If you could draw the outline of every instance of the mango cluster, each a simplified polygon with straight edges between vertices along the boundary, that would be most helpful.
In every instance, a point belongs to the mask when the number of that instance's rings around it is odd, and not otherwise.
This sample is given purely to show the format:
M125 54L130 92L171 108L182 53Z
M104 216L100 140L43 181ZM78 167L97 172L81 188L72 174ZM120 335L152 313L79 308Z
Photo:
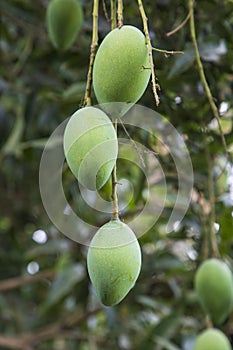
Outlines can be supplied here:
M203 262L198 269L195 276L195 289L199 298L199 300L206 314L210 320L215 325L221 325L229 315L233 307L233 278L232 273L228 265L221 260L212 258ZM197 338L195 345L194 350L231 350L232 348L228 339L222 331L214 328L203 331Z
M51 41L54 47L59 50L64 51L71 47L75 40L82 25L83 19L83 15L82 8L78 0L51 0L48 6L46 16L48 34Z
M117 135L112 123L106 114L98 108L90 107L85 107L75 112L71 117L65 128L63 144L64 144L64 151L67 162L71 170L80 183L85 187L91 190L97 190L109 183L109 178L115 164L118 150ZM125 224L119 220L112 220L104 225L97 231L92 240L88 252L87 261L88 271L97 295L102 303L107 306L116 305L126 296L137 280L141 267L141 252L139 244L135 235L131 229Z
M145 37L140 30L132 26L125 26L112 30L101 43L94 62L93 73L93 84L96 97L102 109L91 107L84 107L73 114L66 126L64 134L64 152L69 167L81 185L91 190L98 190L109 197L110 192L109 179L117 159L118 147L116 132L109 117L116 119L125 113L133 104L137 102L146 89L151 73L148 50ZM139 275L141 267L141 250L137 239L131 228L119 220L111 220L97 231L90 244L87 257L87 265L89 274L97 295L102 303L107 306L116 305L125 297L134 285ZM51 39L57 48L65 49L69 47L74 39L78 29L74 28L72 37L71 23L67 25L67 34L59 32L64 31L64 17L68 15L65 8L69 6L61 0L52 0L48 10L48 26ZM65 0L72 2L72 11L76 12L76 19L73 23L81 23L81 17L76 0ZM123 103L123 108L117 111L111 104L117 102Z

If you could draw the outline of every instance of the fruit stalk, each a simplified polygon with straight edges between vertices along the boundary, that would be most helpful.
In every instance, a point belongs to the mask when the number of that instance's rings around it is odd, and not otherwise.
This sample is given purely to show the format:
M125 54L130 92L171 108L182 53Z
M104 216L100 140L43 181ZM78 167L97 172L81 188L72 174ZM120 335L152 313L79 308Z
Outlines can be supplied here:
M153 49L150 38L149 34L148 23L147 25L148 20L143 5L142 0L138 0L138 4L140 13L142 18L143 23L143 27L146 38L146 43L148 47L149 57L150 62L151 76L152 88L155 100L157 107L159 104L159 98L157 92L157 87L159 90L159 86L156 82L156 78L154 65L153 56ZM144 67L144 69L147 69L147 67Z
M116 162L115 164L112 173L112 192L113 210L113 219L115 220L119 220L119 210L118 205L117 188L117 175ZM114 123L114 126L117 134L117 118Z
M117 24L116 23L116 0L111 0L111 28L112 30L115 29Z
M99 0L94 0L93 9L93 14L92 12L93 17L93 21L92 38L91 48L89 66L87 77L87 82L85 92L84 102L84 106L90 106L91 104L91 95L92 77L94 61L98 46L98 20L99 4Z
M123 25L123 0L118 0L118 12L117 10L118 18L118 26L120 29Z
M204 261L204 260L208 259L209 255L209 229L206 218L206 213L205 215L204 213L200 215L200 222L201 226L203 229L202 234L201 251L201 259L199 259ZM203 209L201 206L201 210Z
M215 219L215 201L214 184L212 170L213 168L210 154L208 145L207 144L206 151L206 156L208 168L208 191L210 207L209 224L210 229L209 234L209 239L211 252L211 256L214 257L218 258L220 256L218 248L218 245L216 237L215 226L214 227Z

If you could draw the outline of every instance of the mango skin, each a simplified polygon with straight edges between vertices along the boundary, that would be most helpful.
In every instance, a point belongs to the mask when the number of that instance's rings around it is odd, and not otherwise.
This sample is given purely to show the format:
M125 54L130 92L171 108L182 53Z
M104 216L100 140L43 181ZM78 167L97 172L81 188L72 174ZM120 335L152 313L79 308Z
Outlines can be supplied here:
M197 338L194 348L194 350L232 350L230 343L228 339L225 335L224 333L217 329L208 329L201 333Z
M233 289L233 282L232 273L228 266L222 261L217 259L208 259L200 265L195 276L195 288L198 295L201 303L205 311L208 315L214 324L219 325L224 322L231 311L232 307Z
M59 50L64 51L71 47L74 42L81 27L83 20L83 15L82 8L78 0L51 0L48 6L46 16L48 33L51 41L54 47Z
M107 306L112 306L118 304L128 293L133 287L139 275L141 267L141 249L136 237L132 230L125 224L119 220L111 221L102 226L96 233L92 240L88 251L87 260L87 266L89 275L98 297L102 303Z
M151 72L149 60L149 56L145 37L139 29L133 26L125 25L120 28L116 28L109 33L102 42L97 52L93 69L93 85L96 97L100 105L101 104L116 102L121 102L129 104L136 103L143 94L148 84L150 78ZM112 112L109 105L108 113Z
M104 112L99 109L92 107L86 107L74 112L66 126L63 139L63 143L66 160L73 174L83 186L91 190L98 190L106 183L110 176L117 158L118 148L118 142L116 132L111 121Z

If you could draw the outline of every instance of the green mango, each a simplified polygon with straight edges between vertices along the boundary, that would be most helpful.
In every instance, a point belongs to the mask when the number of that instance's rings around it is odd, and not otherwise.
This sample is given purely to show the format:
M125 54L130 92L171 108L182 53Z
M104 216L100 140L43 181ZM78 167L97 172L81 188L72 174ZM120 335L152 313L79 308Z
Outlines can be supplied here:
M92 240L88 251L87 260L88 273L95 289L97 295L102 303L107 306L112 306L118 304L128 293L134 285L139 275L141 267L141 253L140 246L134 233L128 226L119 220L113 220L102 226L96 233Z
M148 50L145 37L140 30L133 26L125 25L120 28L116 28L109 33L102 42L97 52L93 69L93 85L96 97L99 103L102 104L116 102L121 102L129 105L128 109L135 103L138 101L143 94L148 84L151 73ZM114 114L114 107L111 111L111 104L103 107L110 115ZM122 113L126 113L127 107L125 109Z
M47 22L47 26L49 37L54 47L62 51L66 50L71 47L74 42L81 27L83 20L83 15L82 8L78 0L51 0L48 6L47 11L46 18Z
M112 178L110 175L110 177L104 185L105 186L101 187L98 191L98 193L102 199L109 202L112 201Z
M217 329L209 329L204 331L197 337L197 339L194 348L194 350L232 350L230 343L228 339L225 335L224 333Z
M231 311L232 307L233 289L233 282L232 273L228 266L222 261L217 259L212 258L207 260L201 264L195 276L195 288L199 297L201 303L205 311L210 318L214 324L219 325L223 323L226 319Z
M83 186L91 190L98 190L106 183L110 176L117 158L118 146L117 135L112 123L105 113L99 109L92 107L86 107L74 112L66 126L63 139L64 151L67 162L73 174Z

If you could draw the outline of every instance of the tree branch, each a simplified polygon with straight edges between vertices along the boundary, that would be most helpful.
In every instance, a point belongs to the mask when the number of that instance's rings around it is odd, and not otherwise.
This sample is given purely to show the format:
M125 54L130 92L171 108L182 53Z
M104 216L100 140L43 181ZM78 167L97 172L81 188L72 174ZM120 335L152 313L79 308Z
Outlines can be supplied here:
M213 166L209 149L209 147L207 144L206 151L206 157L208 168L208 193L210 206L209 223L209 239L211 251L211 256L217 258L220 256L218 248L218 246L215 229L215 194L214 190L213 171Z
M16 277L5 280L0 280L0 292L6 292L6 291L20 287L24 285L35 283L37 282L45 279L49 279L53 278L55 274L54 270L47 270L49 271L45 271L35 274L37 275L28 275Z
M104 14L107 21L110 22L111 20L109 17L106 5L105 0L102 0L102 5Z
M64 330L73 329L71 328L76 327L81 324L89 317L96 314L102 310L102 308L98 308L87 312L80 317L77 316L78 312L76 311L69 315L64 319L60 322L54 323L50 325L45 326L45 327L32 332L25 333L14 337L10 336L0 335L0 346L4 346L5 348L12 349L29 350L33 350L34 348L39 342L47 340L59 335Z
M151 79L152 85L152 89L154 96L157 107L159 104L159 98L157 92L157 87L159 90L159 86L156 82L156 78L154 65L153 58L153 50L149 34L148 23L147 25L148 20L143 5L142 0L138 0L138 4L140 13L142 18L144 31L146 38L146 43L148 47L148 51L149 55L150 65L152 77Z
M170 36L174 34L183 28L190 18L192 13L192 9L194 5L194 0L192 0L192 8L189 9L189 13L188 14L182 23L179 25L174 29L166 34L168 36Z
M215 105L213 97L210 89L206 79L204 69L201 60L197 42L195 28L194 13L193 4L193 0L190 0L190 13L191 11L190 20L190 28L191 38L193 43L196 59L199 75L208 99L210 107L212 111L213 115L216 119L217 120L220 133L227 160L228 160L228 153L226 141L223 132L221 125L220 120L219 112L216 105Z
M152 47L152 50L160 53L163 53L167 56L178 54L184 54L184 52L182 51L172 51L174 50L170 51L162 49L157 49L159 48Z

